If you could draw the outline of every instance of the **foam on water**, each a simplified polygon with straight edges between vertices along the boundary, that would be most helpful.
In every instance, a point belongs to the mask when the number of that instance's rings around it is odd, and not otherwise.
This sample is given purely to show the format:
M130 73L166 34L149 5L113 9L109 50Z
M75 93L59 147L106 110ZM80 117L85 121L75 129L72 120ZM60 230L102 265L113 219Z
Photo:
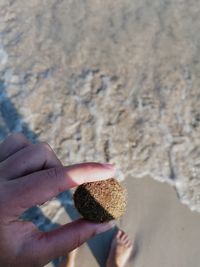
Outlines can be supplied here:
M8 55L5 50L4 50L2 45L1 44L0 42L0 65L5 65L7 63L8 59Z
M200 125L199 104L199 64L196 59L200 53L198 35L191 34L200 30L191 20L182 20L185 16L183 9L179 9L178 1L169 1L167 11L163 6L163 1L155 0L150 11L145 1L127 1L112 6L111 0L106 10L99 5L91 4L87 11L83 2L79 1L78 9L70 1L70 9L67 1L52 1L48 3L37 1L5 1L0 11L0 101L7 133L11 131L23 131L24 121L41 139L49 141L57 150L61 158L67 162L93 160L114 162L121 171L121 175L117 175L120 181L128 177L131 179L147 177L168 183L176 189L181 202L188 205L192 210L200 211L200 158L199 129ZM188 18L195 14L198 5L191 5ZM126 12L127 4L136 16ZM183 26L179 28L178 16ZM163 21L158 13L165 15ZM141 11L145 14L140 19Z

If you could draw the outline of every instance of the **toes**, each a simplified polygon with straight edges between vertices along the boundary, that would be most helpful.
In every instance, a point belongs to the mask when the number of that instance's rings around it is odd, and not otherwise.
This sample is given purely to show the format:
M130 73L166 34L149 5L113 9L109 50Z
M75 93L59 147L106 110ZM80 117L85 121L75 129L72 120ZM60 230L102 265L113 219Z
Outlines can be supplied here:
M129 246L127 245L131 242L128 236L127 235L123 241L124 245L127 246Z
M127 243L126 244L127 249L128 248L132 248L133 246L133 244L129 239Z
M123 233L123 231L119 230L118 231L116 237L117 239L121 239L121 237Z
M124 238L125 235L126 237L126 233L124 231L120 230L119 230L117 234L117 238L121 240L125 239Z
M127 239L129 239L127 234L124 233L121 237L121 240L124 242L126 242Z
M129 241L125 241L127 242L124 244L127 249L129 246Z
M133 244L130 239L128 235L124 232L121 230L119 230L116 235L116 239L119 244L123 245L128 248L133 246Z
M116 240L118 244L123 245L124 244L124 240L125 236L124 237L125 233L123 231L119 230L116 236Z
M127 235L125 238L124 236L123 243L126 244L129 242L129 239Z
M127 234L125 232L121 231L120 232L118 238L123 244L125 241L125 240L129 239Z

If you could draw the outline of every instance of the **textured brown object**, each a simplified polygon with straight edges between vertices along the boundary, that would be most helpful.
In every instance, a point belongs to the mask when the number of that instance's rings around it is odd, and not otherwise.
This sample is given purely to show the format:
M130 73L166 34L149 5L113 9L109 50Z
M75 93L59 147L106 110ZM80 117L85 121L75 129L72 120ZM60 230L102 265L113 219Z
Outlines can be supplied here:
M74 199L75 205L79 212L85 219L96 222L104 222L112 220L117 219L125 212L127 201L127 197L126 190L118 182L118 181L113 178L107 180L95 182L87 183L83 184L77 188L74 194Z

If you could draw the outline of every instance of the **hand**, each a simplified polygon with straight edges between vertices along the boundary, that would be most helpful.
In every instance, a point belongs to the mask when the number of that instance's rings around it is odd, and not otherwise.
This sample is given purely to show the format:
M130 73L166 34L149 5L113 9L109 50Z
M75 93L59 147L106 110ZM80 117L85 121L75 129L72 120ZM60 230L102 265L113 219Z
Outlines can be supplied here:
M109 178L114 176L114 168L111 164L85 163L64 167L58 159L48 144L44 143L32 144L21 134L15 134L8 137L0 146L0 266L5 267L38 267L43 266L58 256L63 256L83 243L88 239L97 234L105 231L111 228L112 224L95 224L82 219L72 222L52 231L44 233L40 231L30 222L26 222L19 220L19 216L26 210L35 205L41 204L64 191L85 182L90 182L99 180Z

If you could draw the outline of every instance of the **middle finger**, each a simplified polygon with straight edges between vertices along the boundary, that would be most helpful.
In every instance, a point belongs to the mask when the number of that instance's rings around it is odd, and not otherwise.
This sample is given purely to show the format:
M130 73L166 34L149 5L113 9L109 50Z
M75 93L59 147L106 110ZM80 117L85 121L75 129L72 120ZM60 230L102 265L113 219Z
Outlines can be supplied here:
M31 173L35 171L38 171L44 169L51 168L57 166L61 166L61 163L53 151L48 144L44 143L39 143L34 145L30 145L22 150L21 150L14 154L4 161L0 163L0 177L5 180L11 180Z

